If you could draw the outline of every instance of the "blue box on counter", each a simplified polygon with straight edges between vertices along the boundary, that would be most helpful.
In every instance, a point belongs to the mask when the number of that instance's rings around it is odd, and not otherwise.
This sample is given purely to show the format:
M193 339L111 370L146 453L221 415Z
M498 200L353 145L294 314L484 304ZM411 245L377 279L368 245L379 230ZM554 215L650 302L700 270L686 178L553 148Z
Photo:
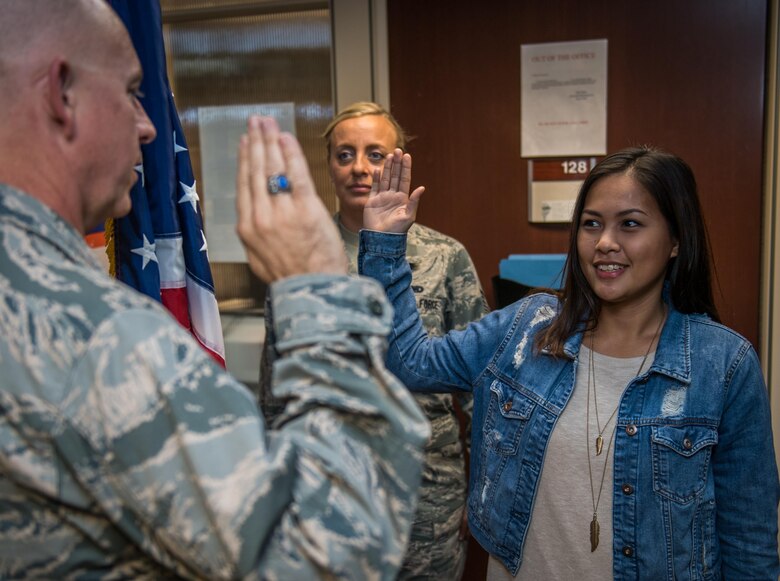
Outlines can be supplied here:
M499 268L499 274L501 278L515 281L531 288L540 287L559 289L563 286L563 269L567 254L514 254L500 261Z

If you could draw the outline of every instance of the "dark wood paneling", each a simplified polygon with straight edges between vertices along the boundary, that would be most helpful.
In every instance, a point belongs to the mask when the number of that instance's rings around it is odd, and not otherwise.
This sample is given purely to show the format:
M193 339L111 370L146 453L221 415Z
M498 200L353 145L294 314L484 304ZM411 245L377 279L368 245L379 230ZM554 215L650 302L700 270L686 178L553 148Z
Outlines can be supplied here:
M648 3L636 0L534 0L422 2L418 0L388 0L391 100L393 113L416 139L411 142L415 184L427 185L418 220L462 240L474 259L489 297L491 276L497 273L499 260L511 253L565 252L568 231L566 225L529 225L527 211L527 161L520 158L520 44L605 38L609 40L608 149L614 151L630 145L649 143L671 151L688 160L697 175L717 266L718 281L717 300L724 322L758 343L762 174L763 106L767 5L761 0L660 0Z

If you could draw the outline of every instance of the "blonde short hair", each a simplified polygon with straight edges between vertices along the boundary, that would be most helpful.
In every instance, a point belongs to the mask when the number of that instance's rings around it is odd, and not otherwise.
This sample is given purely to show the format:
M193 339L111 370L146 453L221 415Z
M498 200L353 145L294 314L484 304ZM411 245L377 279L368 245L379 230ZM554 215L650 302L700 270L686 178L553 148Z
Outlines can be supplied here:
M392 115L379 104L372 102L356 102L346 107L339 112L328 125L322 135L326 141L328 156L330 156L331 144L331 136L333 131L338 124L345 120L370 115L378 115L383 117L388 120L393 127L396 133L396 147L404 150L407 142L407 136L404 130Z

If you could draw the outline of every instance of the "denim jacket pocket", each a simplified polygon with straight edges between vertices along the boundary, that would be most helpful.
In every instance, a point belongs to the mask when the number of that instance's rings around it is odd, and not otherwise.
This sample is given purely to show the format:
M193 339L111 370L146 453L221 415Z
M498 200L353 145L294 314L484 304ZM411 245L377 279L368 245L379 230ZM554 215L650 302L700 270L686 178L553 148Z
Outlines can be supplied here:
M485 534L498 546L505 542L503 531L512 517L512 512L518 497L518 486L523 485L529 480L521 478L524 465L521 444L524 440L523 435L535 409L536 404L514 388L497 379L490 384L490 397L482 429L483 443L479 451L479 466L474 488L470 491L468 504L470 517L476 519Z
M663 426L652 426L652 442L653 486L656 493L678 503L688 503L696 497L705 487L712 447L718 442L717 430L712 427L697 425L688 425L676 426L667 425Z
M514 389L495 379L489 387L492 393L489 407L483 431L484 437L484 444L494 451L504 455L513 455L517 453L519 441L525 426L536 404Z

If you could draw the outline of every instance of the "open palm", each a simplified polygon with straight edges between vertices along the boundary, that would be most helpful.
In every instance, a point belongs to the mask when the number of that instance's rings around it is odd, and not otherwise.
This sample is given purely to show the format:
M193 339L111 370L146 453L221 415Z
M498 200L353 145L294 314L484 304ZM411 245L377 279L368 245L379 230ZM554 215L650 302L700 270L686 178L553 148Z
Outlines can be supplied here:
M403 154L399 148L392 153L387 155L381 177L378 169L374 172L372 190L364 208L363 227L370 230L385 232L402 233L407 231L414 222L420 198L424 191L424 187L418 187L410 194L412 160L410 154Z

